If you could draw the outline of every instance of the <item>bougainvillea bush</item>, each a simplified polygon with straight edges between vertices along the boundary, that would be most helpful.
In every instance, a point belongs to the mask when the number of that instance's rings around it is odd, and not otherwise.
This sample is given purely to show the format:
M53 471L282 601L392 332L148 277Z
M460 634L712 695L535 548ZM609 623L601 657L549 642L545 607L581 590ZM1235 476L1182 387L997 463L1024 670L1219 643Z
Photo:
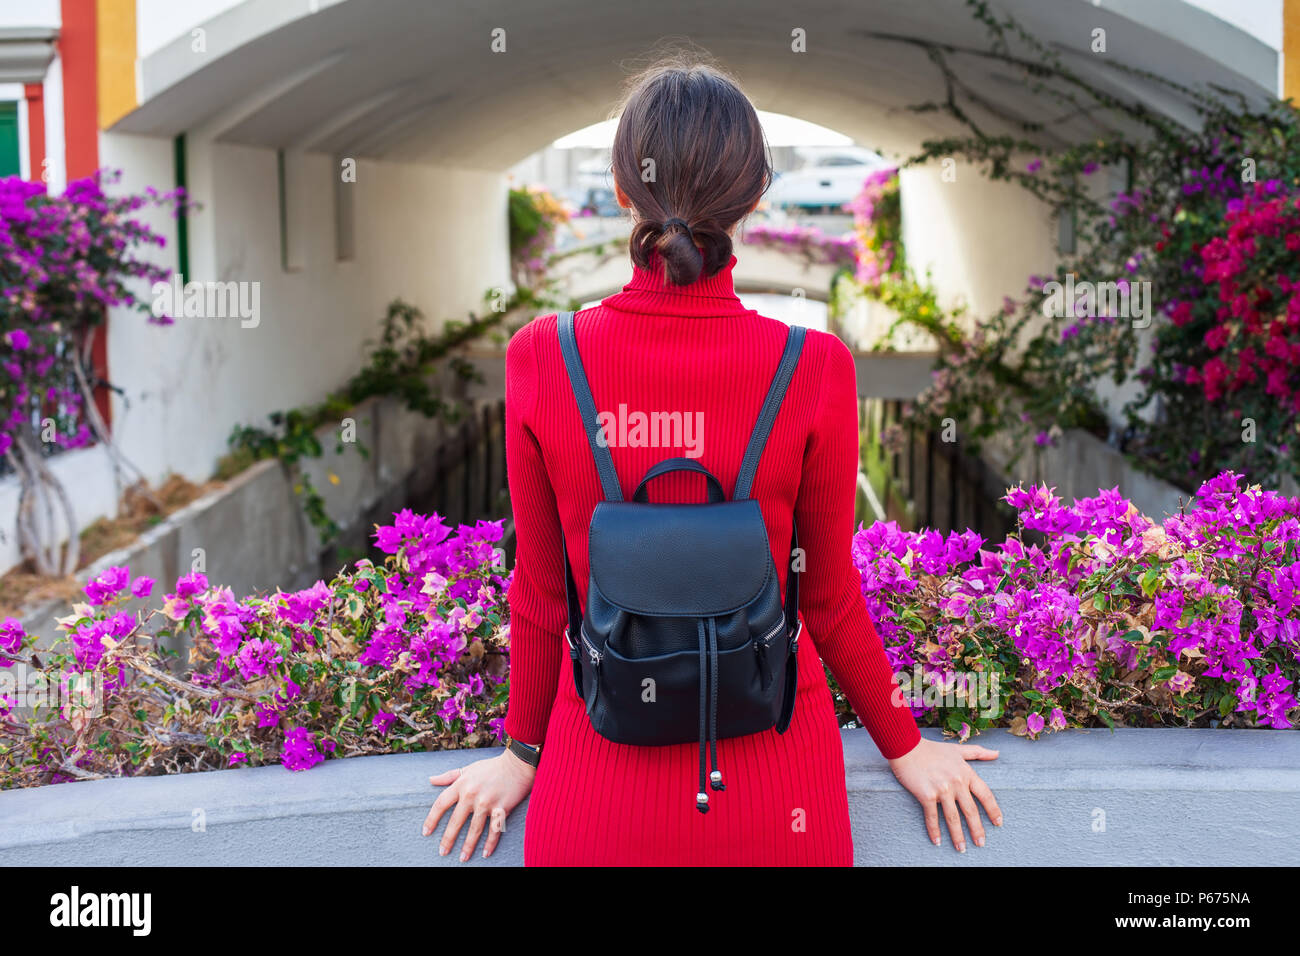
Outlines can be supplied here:
M186 204L181 191L164 194L149 190L142 194L110 196L103 191L121 177L114 171L102 171L93 177L72 181L62 195L47 195L45 185L16 177L0 178L0 409L0 454L45 417L55 426L46 440L67 447L78 447L92 440L82 410L85 396L76 388L72 365L81 359L85 333L103 322L105 308L124 305L136 308L154 322L170 323L170 318L153 316L150 303L137 298L135 280L144 280L146 286L168 278L171 273L140 256L141 248L163 246L164 238L132 216L149 205L180 209Z
M156 206L178 211L189 206L181 190L163 194L152 188L135 195L110 195L104 190L117 182L121 174L107 170L70 183L62 195L48 195L44 184L11 177L0 179L0 457L17 473L21 485L13 526L22 554L39 575L70 575L79 565L79 523L72 498L44 460L54 450L82 447L97 439L110 451L117 469L129 465L115 447L94 403L94 388L101 384L92 361L94 338L110 307L132 307L160 325L170 323L170 316L156 315L142 292L171 274L149 259L150 247L163 247L165 238L134 217L143 208ZM59 547L66 534L69 546Z
M502 538L502 521L450 528L440 518L403 511L376 532L377 547L388 556L381 564L365 560L303 591L240 599L196 571L180 579L158 608L138 612L125 608L132 598L149 598L156 583L123 567L109 568L87 584L85 602L59 624L66 638L50 652L33 650L34 641L12 618L0 625L0 687L0 787L11 788L108 775L144 775L279 763L292 770L304 770L329 757L476 746L499 740L504 716L508 647L505 596L510 580L495 544ZM188 661L169 660L168 648L180 642L191 648Z
M1141 71L1110 58L1117 83L1098 86L1079 74L1051 47L981 0L966 3L990 34L989 56L1024 72L1027 84L1062 116L1089 116L1101 132L1060 149L1045 149L1039 140L981 133L927 142L910 164L962 157L996 180L1022 185L1071 225L1075 239L1050 274L1030 277L1023 294L980 322L980 342L941 343L942 386L919 401L915 421L926 428L951 416L974 446L993 435L1029 451L1065 429L1082 428L1113 439L1137 465L1187 490L1228 468L1271 487L1300 474L1300 129L1300 113L1290 101L1251 102L1227 91L1192 89L1143 73L1195 118L1183 126L1143 101L1112 92ZM1129 387L1123 406L1103 409L1096 385L1106 379ZM1061 284L1075 290L1075 302L1058 302Z
M892 521L860 529L853 552L869 608L913 711L922 723L942 726L966 738L973 730L1002 725L1027 736L1070 726L1204 726L1288 728L1300 725L1295 689L1300 665L1300 500L1246 485L1240 476L1227 471L1200 486L1194 506L1157 524L1113 489L1067 505L1043 487L1010 489L1005 499L1019 512L1019 531L992 547L975 533L904 532Z
M799 256L810 265L829 265L839 268L855 268L857 260L854 236L830 236L817 227L796 224L782 225L760 223L746 228L743 233L743 240L745 244Z
M867 287L876 286L886 278L901 276L905 269L902 240L901 197L898 169L891 167L885 167L874 171L867 176L859 193L843 208L854 215L854 235L856 255L855 280Z
M153 611L128 611L128 601L150 597L155 582L112 567L86 585L86 601L60 622L67 640L52 651L38 651L12 618L0 626L0 788L10 788L111 775L143 775L271 764L302 771L328 758L489 745L500 741L508 690L508 575L498 549L501 521L450 528L439 519L403 511L375 533L384 562L363 561L303 591L240 599L195 572L182 578ZM1157 525L1114 490L1066 506L1045 488L1011 489L1006 498L1020 513L1020 531L993 546L974 533L905 532L889 521L860 529L853 544L864 596L915 715L960 736L998 725L1029 736L1072 726L1207 726L1288 728L1300 722L1295 689L1300 667L1300 501L1252 487L1227 472L1200 487L1196 506ZM192 649L187 662L170 660L166 648L180 637Z
M571 220L572 216L566 204L541 185L526 186L509 190L509 232L512 275L517 287L524 289L538 289L544 284L548 269L548 260L556 241L558 228Z

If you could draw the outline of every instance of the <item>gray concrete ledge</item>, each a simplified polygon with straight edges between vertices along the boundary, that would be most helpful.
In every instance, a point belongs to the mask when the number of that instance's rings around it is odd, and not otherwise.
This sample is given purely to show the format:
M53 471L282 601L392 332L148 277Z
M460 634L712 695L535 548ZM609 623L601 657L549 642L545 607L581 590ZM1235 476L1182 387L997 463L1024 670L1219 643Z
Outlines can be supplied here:
M918 805L896 782L864 730L842 732L857 865L1300 865L1300 731L1138 730L1071 730L1031 742L994 730L977 741L1001 750L1001 759L976 765L999 799L1007 821L1001 829L990 827L988 846L959 855L947 844L937 849L926 840ZM0 792L0 865L312 865L458 865L455 855L439 858L435 838L421 838L419 828L437 791L426 783L428 776L498 751L489 749L333 760L300 774L274 767L93 782ZM525 806L511 816L496 855L464 865L521 865Z

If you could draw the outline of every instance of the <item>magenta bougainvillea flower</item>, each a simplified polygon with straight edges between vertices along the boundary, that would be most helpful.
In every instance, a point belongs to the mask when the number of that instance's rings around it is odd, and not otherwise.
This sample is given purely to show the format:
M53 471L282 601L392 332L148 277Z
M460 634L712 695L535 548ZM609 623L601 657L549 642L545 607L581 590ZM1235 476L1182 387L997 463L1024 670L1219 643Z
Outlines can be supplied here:
M4 279L0 289L0 453L7 451L24 432L31 433L35 423L52 418L55 427L40 438L63 448L84 447L93 437L85 418L85 395L68 384L74 380L73 363L80 360L82 336L102 322L108 307L132 307L155 322L150 303L138 297L138 291L171 275L142 252L164 245L164 239L135 216L144 207L184 208L188 204L181 189L164 194L152 189L133 195L115 195L111 187L121 179L116 171L105 170L70 183L62 195L49 195L44 183L24 181L16 176L0 178L0 262L4 262Z
M325 760L325 756L318 747L311 731L303 727L295 727L286 731L281 762L286 768L292 771L306 770ZM327 751L333 749L333 741L326 741L324 746Z
M1241 476L1228 472L1200 485L1194 507L1158 523L1143 515L1114 488L1068 505L1044 486L1011 488L1004 499L1018 511L1020 528L1043 539L1035 544L1016 535L993 545L970 535L904 532L893 521L862 528L855 537L853 558L861 573L863 593L890 660L900 672L921 668L947 682L961 669L998 677L995 715L974 716L963 702L913 703L913 713L958 731L964 721L991 727L1007 716L1024 715L1027 733L1061 729L1103 714L1105 721L1176 723L1211 710L1222 720L1240 714L1238 726L1293 727L1300 725L1296 693L1300 662L1300 500L1245 485Z
M26 633L20 621L12 617L7 617L0 624L0 650L9 654L16 654L21 649L26 638ZM12 661L0 656L0 667L8 667L12 665Z
M919 720L942 726L963 740L992 725L1035 737L1077 725L1203 725L1210 719L1229 726L1284 728L1300 726L1300 500L1250 486L1230 471L1200 485L1193 505L1159 523L1141 514L1116 488L1068 503L1045 486L1009 488L1006 499L1019 515L1019 531L999 543L965 532L907 531L890 521L860 528L851 546L865 601L895 671L920 675L909 704ZM387 557L382 565L363 559L334 578L301 590L240 598L197 571L180 579L159 612L140 612L127 568L110 568L88 583L80 618L65 621L69 652L43 656L57 674L100 677L105 713L79 739L105 741L75 757L79 768L107 773L166 772L183 746L185 766L281 765L303 771L332 756L486 744L503 739L508 683L508 591L511 579L498 548L502 521L450 527L438 517L401 512L374 533ZM66 780L66 718L30 731L29 744L0 753L0 768L33 783ZM151 646L146 621L162 615L168 640L183 634L193 648L178 676L162 681L139 668L172 668ZM29 659L29 638L13 618L0 622L0 661ZM137 741L153 740L143 755Z

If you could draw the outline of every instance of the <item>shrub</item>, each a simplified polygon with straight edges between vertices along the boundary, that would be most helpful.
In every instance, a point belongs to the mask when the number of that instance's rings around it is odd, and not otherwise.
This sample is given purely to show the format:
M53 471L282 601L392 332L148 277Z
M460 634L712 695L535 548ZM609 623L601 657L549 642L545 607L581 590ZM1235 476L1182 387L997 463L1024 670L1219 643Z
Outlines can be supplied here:
M990 549L976 533L903 532L892 521L860 529L853 551L869 609L918 719L956 732L964 739L974 730L1001 725L1028 736L1072 725L1294 727L1300 717L1293 691L1300 667L1300 500L1245 486L1240 476L1227 471L1200 486L1196 506L1156 524L1113 489L1066 506L1045 487L1011 489L1004 499L1019 511L1018 531Z
M58 623L66 636L52 653L38 652L13 618L0 625L0 715L6 730L0 749L1 786L8 788L107 775L146 775L278 762L292 770L305 769L327 757L480 746L500 737L504 713L508 648L505 595L510 581L494 543L501 539L501 521L451 529L438 517L402 512L375 533L377 545L388 556L380 566L366 560L302 591L239 599L197 571L180 579L159 610L129 612L127 601L149 596L155 583L122 567L108 569L86 585L86 601ZM188 668L169 670L169 643L191 646Z
M275 763L300 771L331 757L482 746L501 739L508 688L509 633L500 521L450 529L439 517L402 512L375 533L383 565L365 560L306 590L238 600L197 572L181 578L160 609L132 613L128 601L150 596L154 582L118 566L87 583L86 601L59 623L66 636L54 652L38 652L13 618L0 624L0 787L9 788L109 775L134 776ZM918 720L965 737L999 725L1030 737L1072 725L1295 727L1300 720L1294 688L1300 661L1300 500L1244 485L1239 475L1225 473L1200 486L1196 506L1156 524L1113 489L1067 506L1044 487L1010 489L1005 499L1019 511L1018 531L992 548L976 533L903 532L893 521L860 528L853 545L867 605ZM177 640L192 647L187 668L167 669ZM50 694L46 702L17 699L17 686Z
M742 241L746 244L799 256L810 265L829 265L837 267L852 267L856 265L855 240L852 236L831 236L814 226L758 224L745 228Z

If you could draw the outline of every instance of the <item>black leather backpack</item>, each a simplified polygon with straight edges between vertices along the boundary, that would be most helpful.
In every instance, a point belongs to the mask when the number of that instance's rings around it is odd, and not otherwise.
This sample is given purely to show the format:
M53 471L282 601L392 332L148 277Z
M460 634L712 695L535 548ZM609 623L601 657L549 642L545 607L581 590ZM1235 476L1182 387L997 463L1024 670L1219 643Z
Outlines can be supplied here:
M572 311L559 315L559 339L570 382L595 459L605 499L596 505L587 533L590 573L585 616L580 608L575 580L565 551L568 642L577 692L597 733L616 743L650 746L700 742L698 811L709 811L705 783L706 741L711 750L709 784L714 791L725 790L717 759L717 740L790 727L797 686L798 572L791 568L784 603L759 503L749 497L757 465L801 352L805 329L793 326L744 455L731 501L726 500L720 481L692 458L671 458L648 469L630 501L624 501L610 453L600 434L597 411L577 348ZM683 470L701 473L707 480L708 502L688 504L647 503L646 484L657 476ZM797 533L792 535L791 553L797 548Z

